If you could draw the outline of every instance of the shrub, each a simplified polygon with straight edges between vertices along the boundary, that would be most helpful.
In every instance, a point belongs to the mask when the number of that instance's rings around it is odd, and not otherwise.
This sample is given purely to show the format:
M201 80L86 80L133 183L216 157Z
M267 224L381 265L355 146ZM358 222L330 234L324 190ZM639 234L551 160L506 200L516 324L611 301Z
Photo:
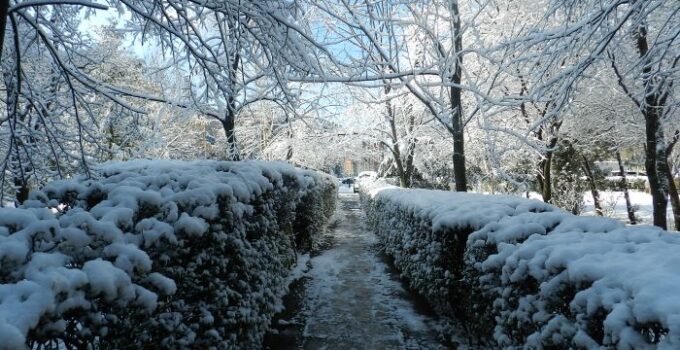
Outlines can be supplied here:
M57 181L32 194L23 209L0 208L0 337L7 348L19 348L18 343L36 346L54 343L68 347L117 348L258 348L274 313L281 309L281 298L286 291L285 278L295 259L295 250L308 248L297 243L314 241L332 212L336 190L333 180L318 173L276 163L252 162L188 162L152 161L109 164L99 169L97 178Z
M435 310L448 317L457 318L471 335L492 341L485 347L562 349L567 348L680 348L680 300L674 296L680 285L677 267L680 262L680 237L654 227L644 226L627 227L617 220L592 217L578 217L546 204L517 197L491 196L434 191L397 189L392 187L365 186L362 201L367 210L368 224L377 234L385 252L393 257L395 264L412 289L426 298Z

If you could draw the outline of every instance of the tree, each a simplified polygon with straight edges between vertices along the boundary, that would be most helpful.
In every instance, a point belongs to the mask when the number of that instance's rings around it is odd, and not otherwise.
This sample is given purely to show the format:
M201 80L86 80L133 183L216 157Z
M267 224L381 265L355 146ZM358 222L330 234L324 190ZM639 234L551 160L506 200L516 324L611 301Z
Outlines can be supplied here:
M250 105L242 112L242 115L237 122L237 134L239 136L241 152L244 159L276 159L289 160L293 158L294 154L294 142L292 142L295 135L292 118L288 111L273 103L265 101L264 102ZM286 151L280 152L279 145L284 145Z
M307 30L299 24L298 17L300 9L294 2L239 0L192 2L177 0L119 0L131 13L137 35L142 42L150 37L152 43L159 46L163 54L168 54L172 66L184 70L187 75L186 93L179 101L191 101L190 105L203 114L220 121L223 126L228 146L228 158L239 159L239 154L235 137L235 120L242 109L253 103L266 100L282 105L291 104L300 92L288 85L288 76L321 70L314 48L320 47L307 36Z
M639 118L635 107L625 93L619 89L616 83L616 76L609 70L601 70L588 85L588 89L583 89L574 100L572 104L573 115L577 116L568 126L566 134L581 152L596 154L600 153L609 154L609 160L614 155L620 177L620 184L618 188L623 192L629 221L633 225L638 223L629 193L629 186L622 154L624 150L637 149L644 141L644 128Z
M350 53L359 51L359 55L350 55L335 77L319 77L317 81L331 81L370 85L375 82L404 87L420 101L434 118L448 130L453 140L453 150L452 157L457 191L467 191L464 127L480 110L476 108L466 115L464 107L466 99L474 104L476 98L488 98L481 86L492 85L494 74L480 74L478 67L485 58L480 49L483 35L477 28L480 22L492 19L494 13L491 1L484 1L432 0L427 1L319 1L312 4L321 10L334 24L326 29L334 33L333 40L339 39ZM409 48L408 43L420 42L419 48ZM466 38L466 33L474 34Z
M88 173L90 160L86 150L91 145L98 148L96 111L102 100L92 99L95 95L105 99L120 107L113 113L136 113L136 109L125 100L126 95L93 79L89 73L93 66L97 65L96 57L89 57L84 53L93 47L93 41L90 36L79 33L80 15L82 9L101 9L106 7L98 4L65 1L59 6L53 6L48 2L12 2L4 19L8 21L7 35L11 40L5 44L2 53L2 77L5 90L5 97L2 102L5 114L0 119L0 154L2 158L0 166L1 203L8 193L19 202L26 200L30 187L55 177L61 177L75 169Z
M144 86L119 86L101 81L93 72L98 63L90 55L94 42L90 36L81 32L81 19L95 11L107 9L107 5L86 1L60 0L56 1L5 1L0 4L1 25L6 22L9 41L2 53L2 69L6 95L4 102L7 118L0 118L0 132L4 132L0 180L3 196L9 191L17 194L20 201L26 198L30 182L39 177L41 171L47 169L52 177L63 177L63 167L67 164L88 173L92 148L107 148L98 138L98 107L102 107L101 97L112 103L110 111L124 115L147 112L138 106L153 101L191 110L220 121L225 131L229 158L238 159L234 132L235 118L244 106L265 99L285 106L296 98L300 92L287 84L287 77L321 70L319 62L324 55L323 50L310 40L305 28L298 23L299 8L295 4L276 1L224 1L188 2L181 0L109 0L105 3L117 7L120 13L129 11L129 20L125 29L143 43L150 43L168 58L166 67L185 72L185 93L168 96L165 91L146 91ZM53 160L45 164L37 162L34 155L50 152ZM48 148L48 152L31 149L39 146Z
M556 111L561 111L569 106L571 96L585 78L596 69L612 61L616 63L611 67L618 72L621 87L637 105L645 121L646 168L653 200L654 224L666 228L666 210L669 187L667 178L668 166L666 159L666 139L664 127L678 103L674 96L673 87L679 61L678 48L680 44L676 14L680 9L678 3L655 0L645 1L591 0L579 2L548 1L547 11L541 19L520 33L516 39L507 41L500 52L507 57L504 61L509 65L520 67L521 75L532 75L531 98L540 101L552 100ZM629 59L626 70L620 70L616 62L623 57ZM636 86L635 91L625 86ZM540 54L536 54L538 46Z
M395 90L387 85L384 89L373 91L363 89L354 93L357 103L357 113L361 113L365 121L361 127L354 131L358 135L366 136L360 140L370 144L379 144L385 151L388 156L384 159L379 170L380 175L396 174L399 179L399 186L407 188L412 187L418 170L416 166L417 150L423 127L429 115L420 102L405 89Z

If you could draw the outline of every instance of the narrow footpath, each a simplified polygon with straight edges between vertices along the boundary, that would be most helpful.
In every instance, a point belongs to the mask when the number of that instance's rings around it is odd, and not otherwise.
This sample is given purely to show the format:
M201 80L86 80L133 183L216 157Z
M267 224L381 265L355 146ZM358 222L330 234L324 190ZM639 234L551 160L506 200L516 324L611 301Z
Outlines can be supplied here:
M341 193L336 214L336 221L328 230L322 240L321 248L303 263L299 272L302 277L293 282L290 293L285 301L286 310L274 320L273 330L265 339L264 349L447 349L437 339L434 329L436 321L415 297L407 292L395 273L378 251L374 234L365 230L363 223L364 215L360 208L358 195Z

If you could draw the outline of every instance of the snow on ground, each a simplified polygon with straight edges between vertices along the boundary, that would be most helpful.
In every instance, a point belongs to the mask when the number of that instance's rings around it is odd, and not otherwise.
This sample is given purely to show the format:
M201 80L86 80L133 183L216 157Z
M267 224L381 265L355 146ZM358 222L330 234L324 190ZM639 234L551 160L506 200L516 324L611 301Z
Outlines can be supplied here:
M342 193L340 197L343 206L336 212L338 225L328 232L329 247L310 259L303 292L304 298L300 309L288 319L279 320L279 325L297 324L302 334L298 348L311 349L446 349L436 339L434 328L436 323L434 319L417 311L410 296L379 255L374 234L364 229L361 223L363 215L359 210L358 195Z
M605 215L626 221L628 220L627 215L626 203L623 192L619 191L600 191L600 197ZM651 194L640 191L629 191L632 204L637 208L636 213L636 217L642 220L642 223L651 224L653 211L652 204L652 198ZM594 209L592 196L589 191L584 194L585 207L583 215L594 215ZM672 223L673 217L672 212L672 208L669 201L667 210L669 221L669 227L672 227Z
M600 196L605 216L612 217L621 220L628 224L627 208L623 192L619 191L600 191ZM632 204L636 209L636 216L641 224L652 224L652 199L651 194L644 192L631 190L629 192ZM595 216L592 194L588 190L583 195L584 207L582 216ZM667 210L669 223L669 227L673 227L673 218L671 205L669 201ZM541 194L532 191L528 197L535 199L542 200Z
M341 184L337 185L339 186L338 191L339 189L339 193L345 194L349 194L354 193L354 186L356 185Z

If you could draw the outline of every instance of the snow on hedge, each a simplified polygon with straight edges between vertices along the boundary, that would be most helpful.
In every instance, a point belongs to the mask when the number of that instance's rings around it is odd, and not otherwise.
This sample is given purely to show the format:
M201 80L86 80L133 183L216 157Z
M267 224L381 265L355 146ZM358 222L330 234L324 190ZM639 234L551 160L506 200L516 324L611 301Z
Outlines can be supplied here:
M281 163L249 162L225 162L135 161L105 165L97 169L95 178L57 181L32 194L22 208L0 208L0 349L18 349L56 343L66 347L149 348L258 348L274 313L281 309L281 298L287 287L286 277L296 258L296 251L309 249L333 211L337 191L334 178Z
M436 310L464 321L468 330L481 339L493 339L495 346L507 348L599 348L642 349L646 348L677 349L680 345L680 236L649 226L628 227L613 219L574 216L544 203L524 198L383 187L364 192L363 201L368 213L369 225L377 234L386 252L394 258L395 264L414 290L426 297Z

